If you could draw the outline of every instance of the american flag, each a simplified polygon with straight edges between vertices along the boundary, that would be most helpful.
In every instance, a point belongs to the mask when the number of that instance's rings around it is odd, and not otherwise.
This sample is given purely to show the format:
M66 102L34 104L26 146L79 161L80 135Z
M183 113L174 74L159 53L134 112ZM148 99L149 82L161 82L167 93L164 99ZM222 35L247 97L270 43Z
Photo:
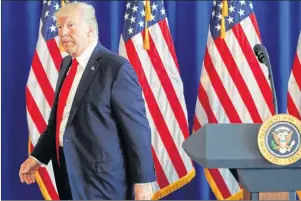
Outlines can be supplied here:
M266 67L258 62L253 52L254 45L261 43L261 39L259 30L251 1L213 1L212 17L210 22L207 43L200 80L200 83L196 105L193 130L195 131L201 128L205 123L260 123L272 116L274 112L272 98L272 93L268 78L268 71ZM238 199L242 198L242 190L239 184L228 169L205 169L205 176L217 199L221 200L228 199Z
M31 153L39 138L40 134L42 134L46 127L54 99L54 91L56 86L56 82L58 77L58 73L62 59L67 54L59 50L58 36L56 26L56 19L53 13L61 7L61 1L43 1L42 9L39 28L38 39L32 62L26 87L26 100L27 118L29 133L29 153ZM40 168L39 172L36 174L37 182L45 199L50 200L58 200L59 198L56 187L51 160L45 168Z
M179 68L176 55L169 28L163 1L130 1L126 3L126 11L124 17L124 25L119 44L119 53L129 60L137 74L143 93L146 104L147 115L151 129L152 135L152 150L157 179L153 184L155 191L153 199L159 199L167 195L190 181L195 176L195 170L192 162L182 148L182 143L189 135L186 107L183 90L183 85L180 76ZM144 42L149 43L149 50L144 47ZM150 21L146 20L148 14Z
M292 69L289 80L288 87L287 107L288 113L289 114L294 116L301 120L301 31L299 37L299 38L297 46L297 50L295 55Z
M301 72L301 32L300 30L299 38L298 40L296 53L294 58L293 65L288 83L287 107L287 113L290 115L294 116L300 120L301 120L301 76L300 78ZM300 200L301 197L301 191L297 191L297 194Z

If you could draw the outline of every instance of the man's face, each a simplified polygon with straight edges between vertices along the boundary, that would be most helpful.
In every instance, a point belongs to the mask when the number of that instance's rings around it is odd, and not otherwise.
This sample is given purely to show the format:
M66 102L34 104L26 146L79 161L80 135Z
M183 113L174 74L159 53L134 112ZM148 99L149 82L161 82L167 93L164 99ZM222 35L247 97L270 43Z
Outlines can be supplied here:
M69 14L65 17L59 17L57 20L58 36L59 34L60 41L65 51L69 54L73 56L78 56L88 47L89 43L89 38L88 40L89 32L89 27L87 23L83 20L79 19L81 18L80 10L76 9Z

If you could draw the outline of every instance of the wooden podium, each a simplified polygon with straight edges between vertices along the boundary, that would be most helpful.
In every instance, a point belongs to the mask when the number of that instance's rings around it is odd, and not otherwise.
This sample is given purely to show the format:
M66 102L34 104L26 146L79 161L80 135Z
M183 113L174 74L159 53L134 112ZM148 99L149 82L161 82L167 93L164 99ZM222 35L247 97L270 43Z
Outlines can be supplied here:
M295 192L301 189L301 162L300 160L291 165L285 166L278 166L266 160L259 151L257 141L257 137L261 124L206 124L200 129L183 142L183 148L190 158L205 168L231 168L237 170L238 178L239 182L244 189L244 195L243 199L250 200L296 200L296 194Z
M296 200L295 193L283 192L262 192L258 194L260 195L259 196L257 200ZM242 200L252 200L250 192L244 189L243 196ZM255 200L254 197L253 199Z
M296 196L295 193L283 192L263 192L259 193L259 196L257 200L296 200ZM251 200L251 193L246 190L244 190L243 196L243 200Z

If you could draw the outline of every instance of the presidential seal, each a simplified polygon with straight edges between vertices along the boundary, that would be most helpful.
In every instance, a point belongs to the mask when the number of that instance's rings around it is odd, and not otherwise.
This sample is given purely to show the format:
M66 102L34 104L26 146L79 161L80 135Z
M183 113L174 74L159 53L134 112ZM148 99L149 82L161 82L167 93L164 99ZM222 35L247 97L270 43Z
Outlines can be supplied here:
M284 114L280 114L274 116L270 118L265 122L262 125L259 130L258 137L258 146L261 153L265 159L274 164L279 165L289 165L294 163L301 158L301 148L300 144L301 132L301 121L294 117L290 115Z

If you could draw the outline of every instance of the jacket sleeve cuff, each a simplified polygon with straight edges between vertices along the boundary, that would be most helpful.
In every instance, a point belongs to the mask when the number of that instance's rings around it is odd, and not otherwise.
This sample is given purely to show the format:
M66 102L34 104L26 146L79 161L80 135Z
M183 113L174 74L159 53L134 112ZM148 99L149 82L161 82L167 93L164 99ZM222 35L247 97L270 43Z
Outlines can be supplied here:
M30 157L37 161L41 167L46 167L46 165L41 162L36 158L30 155Z

